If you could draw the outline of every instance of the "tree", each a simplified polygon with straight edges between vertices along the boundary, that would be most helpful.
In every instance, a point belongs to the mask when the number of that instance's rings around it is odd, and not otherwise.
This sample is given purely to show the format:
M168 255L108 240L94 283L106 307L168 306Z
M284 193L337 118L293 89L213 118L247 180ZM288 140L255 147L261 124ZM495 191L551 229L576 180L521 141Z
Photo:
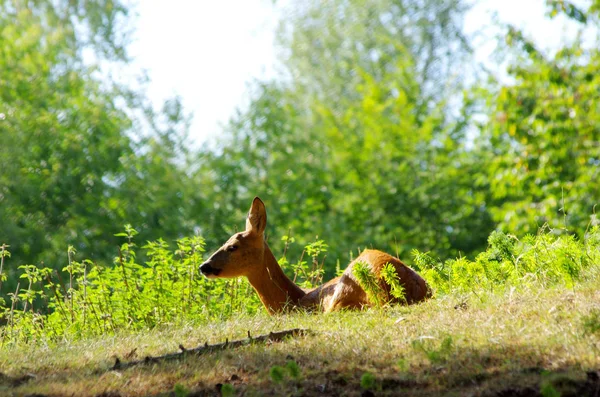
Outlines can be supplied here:
M43 261L49 266L61 268L66 260L67 245L73 245L85 256L102 263L111 263L119 241L113 236L126 223L132 223L140 232L141 241L162 237L171 239L193 232L193 222L188 210L192 208L193 194L183 166L186 160L182 142L187 128L187 118L177 99L167 103L161 112L153 112L142 92L131 89L113 80L105 67L125 67L128 60L126 49L126 26L129 9L126 4L114 0L42 1L33 8L26 1L0 1L0 106L0 241L10 244L14 263ZM84 63L84 50L92 54Z
M348 1L334 0L325 2L315 1L293 2L289 19L282 23L280 38L281 55L290 77L294 80L295 86L325 102L336 104L345 99L354 99L357 93L354 88L362 79L361 73L369 74L375 81L379 81L403 67L402 59L413 62L411 68L415 81L419 85L418 108L425 113L463 84L462 78L475 68L468 67L471 50L462 28L464 14L469 8L464 0L445 1L441 0L396 0ZM462 73L456 73L458 65Z
M252 196L260 195L268 204L271 233L277 238L287 234L289 227L300 242L308 242L318 236L330 243L329 273L335 260L347 261L351 251L373 245L405 256L411 248L430 249L448 255L480 248L492 226L484 200L484 185L475 184L474 162L468 159L465 135L466 116L449 100L461 92L462 82L449 71L470 54L462 35L460 18L465 8L460 1L450 2L424 1L342 1L297 3L281 42L286 76L281 83L258 84L248 109L233 119L229 127L229 135L213 158L207 160L213 183L198 183L215 187L215 230L219 229L219 218L225 225L237 225ZM279 240L270 239L276 253L283 248Z
M544 224L548 224L557 231L563 229L582 234L595 219L595 207L600 201L600 190L596 181L600 179L600 147L598 143L600 136L600 102L597 94L600 84L597 71L600 67L600 54L595 45L588 49L580 39L559 49L554 55L544 54L518 30L511 28L507 36L515 60L509 68L509 73L515 83L504 85L490 97L488 119L480 144L489 159L486 167L493 197L494 217L500 227L517 234L534 233ZM568 2L549 2L556 7L550 11L562 10L584 24L592 14L583 12Z

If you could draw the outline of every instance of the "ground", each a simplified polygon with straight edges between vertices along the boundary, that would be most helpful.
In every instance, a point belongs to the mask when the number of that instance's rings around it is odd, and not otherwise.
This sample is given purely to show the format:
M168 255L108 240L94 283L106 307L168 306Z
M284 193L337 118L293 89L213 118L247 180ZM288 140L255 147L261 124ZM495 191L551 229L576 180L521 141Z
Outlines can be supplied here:
M506 291L474 295L438 297L419 305L326 314L297 313L272 317L264 314L227 320L204 325L180 324L139 333L122 334L75 341L64 341L51 345L4 346L0 352L0 395L88 396L205 395L390 395L423 396L453 395L460 396L599 396L600 342L599 324L600 292L592 282L571 288L557 287L548 290ZM312 335L288 338L281 342L250 345L199 356L189 356L180 360L139 365L125 370L112 370L117 357L123 362L178 351L180 345L186 348L245 338L249 330L254 336L292 328L311 329Z

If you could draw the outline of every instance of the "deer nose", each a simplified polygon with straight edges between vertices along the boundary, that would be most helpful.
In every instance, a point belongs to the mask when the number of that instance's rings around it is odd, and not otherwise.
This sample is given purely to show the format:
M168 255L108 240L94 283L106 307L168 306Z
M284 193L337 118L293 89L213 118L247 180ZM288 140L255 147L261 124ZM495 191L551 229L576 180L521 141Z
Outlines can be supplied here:
M210 261L205 261L199 268L200 272L204 275L217 275L221 271L211 266Z

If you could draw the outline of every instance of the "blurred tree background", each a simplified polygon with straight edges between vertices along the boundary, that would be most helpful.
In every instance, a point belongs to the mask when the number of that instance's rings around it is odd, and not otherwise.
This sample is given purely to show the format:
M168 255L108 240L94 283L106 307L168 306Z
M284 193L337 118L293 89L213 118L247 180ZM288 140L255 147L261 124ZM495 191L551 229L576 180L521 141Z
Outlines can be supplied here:
M258 195L266 202L269 215L268 240L275 252L282 252L281 237L290 233L302 244L319 237L330 245L326 268L331 275L337 259L344 264L357 248L376 247L410 260L409 250L433 251L440 256L474 255L485 247L489 232L498 228L517 235L532 233L546 223L558 233L583 234L595 219L595 205L599 202L600 132L600 42L587 43L581 38L550 54L538 50L535 43L513 27L507 27L498 49L508 64L508 79L497 79L474 61L472 39L464 34L463 23L469 0L366 0L292 1L280 30L278 48L282 71L280 79L253 83L249 106L232 117L218 144L191 151L186 145L189 116L176 97L159 109L153 109L140 84L126 84L113 73L128 63L128 22L133 5L117 0L0 0L0 242L11 244L12 263L40 263L60 269L64 266L68 244L98 263L112 264L119 240L113 236L128 222L140 232L137 242L162 238L167 241L200 232L211 251L241 227L252 197ZM600 2L546 1L549 18L562 13L584 27L597 26ZM300 245L290 247L299 256Z

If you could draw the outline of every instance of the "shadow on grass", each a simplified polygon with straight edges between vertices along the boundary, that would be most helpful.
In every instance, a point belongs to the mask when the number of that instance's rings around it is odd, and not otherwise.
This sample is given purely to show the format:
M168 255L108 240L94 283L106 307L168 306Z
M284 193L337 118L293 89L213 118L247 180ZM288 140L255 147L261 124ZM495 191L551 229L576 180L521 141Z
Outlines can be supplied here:
M250 395L299 395L303 396L390 395L417 396L464 395L498 397L511 396L598 396L600 391L600 378L596 370L586 369L575 363L550 370L549 358L536 349L521 345L511 345L478 350L470 348L454 347L438 355L428 355L417 348L407 356L406 352L392 349L385 357L356 352L354 356L337 352L329 354L317 353L284 343L275 343L265 346L252 346L196 357L189 356L176 362L147 364L121 371L110 371L110 364L105 363L107 372L99 374L97 370L73 371L59 371L41 376L24 375L18 378L0 377L0 391L18 395L85 395L111 397L135 395L175 396ZM289 370L290 361L296 364L297 372ZM273 367L281 368L281 373L275 376ZM365 372L375 375L366 381ZM390 356L397 356L398 360L389 360Z

